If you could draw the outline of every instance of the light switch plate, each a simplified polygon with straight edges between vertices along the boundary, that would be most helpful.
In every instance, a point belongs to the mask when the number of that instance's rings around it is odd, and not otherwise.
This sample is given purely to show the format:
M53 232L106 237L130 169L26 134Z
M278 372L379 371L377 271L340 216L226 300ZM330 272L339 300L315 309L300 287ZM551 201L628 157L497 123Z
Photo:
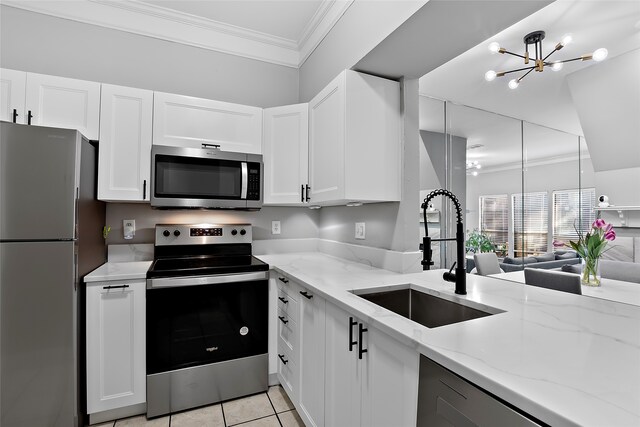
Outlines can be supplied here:
M280 221L272 221L272 233L273 235L277 235L281 234L281 225Z
M365 225L364 221L359 223L355 223L355 239L364 240L365 238Z
M129 240L133 239L135 235L135 220L123 220L123 235L124 239Z

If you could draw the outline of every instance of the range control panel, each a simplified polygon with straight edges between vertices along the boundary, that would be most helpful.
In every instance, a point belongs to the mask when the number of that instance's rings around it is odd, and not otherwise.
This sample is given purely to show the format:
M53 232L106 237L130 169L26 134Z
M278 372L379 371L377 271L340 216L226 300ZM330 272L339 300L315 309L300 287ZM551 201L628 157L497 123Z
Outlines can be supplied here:
M252 243L252 228L251 224L198 224L194 225L182 224L156 224L155 243L156 246L170 245L187 245L210 244L239 243Z

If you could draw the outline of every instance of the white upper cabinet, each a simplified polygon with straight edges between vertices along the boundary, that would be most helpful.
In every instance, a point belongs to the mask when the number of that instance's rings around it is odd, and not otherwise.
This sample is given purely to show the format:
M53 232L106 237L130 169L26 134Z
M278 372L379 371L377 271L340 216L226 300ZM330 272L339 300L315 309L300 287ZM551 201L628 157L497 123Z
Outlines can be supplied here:
M306 205L306 188L308 184L308 106L307 103L265 109L263 118L264 122L263 144L264 156L264 205Z
M311 204L336 205L351 201L370 202L399 201L401 196L401 124L399 83L349 70L345 70L309 102L309 159L310 189Z
M103 84L101 98L100 134L98 180L98 199L108 201L149 201L150 181L150 155L152 138L153 91Z
M219 145L221 150L257 154L262 154L262 108L166 93L154 92L154 111L153 144L197 148L201 148L203 144Z
M26 72L7 69L2 68L0 72L0 120L22 124L26 123L25 108Z
M25 107L27 124L72 129L77 129L86 137L91 140L99 140L100 83L39 74L27 73Z

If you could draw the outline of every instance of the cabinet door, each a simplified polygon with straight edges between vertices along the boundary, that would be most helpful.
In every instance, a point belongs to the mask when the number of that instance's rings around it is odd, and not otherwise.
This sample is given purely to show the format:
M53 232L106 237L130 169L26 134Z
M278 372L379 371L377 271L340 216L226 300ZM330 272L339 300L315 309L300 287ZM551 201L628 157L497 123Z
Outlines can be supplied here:
M357 344L349 345L357 341L357 330L358 322L355 318L331 303L326 303L326 313L325 390L325 425L335 427L352 427L360 425L361 389L360 384L362 375L358 361Z
M32 115L30 124L35 125L74 129L78 129L85 137L91 140L99 140L100 83L31 73L27 73L26 96L26 107L27 113Z
M364 344L368 352L363 356L362 409L362 421L361 425L374 427L401 426L415 426L417 421L417 409L419 366L419 356L416 350L404 345L385 334L369 326L365 336Z
M344 151L345 137L345 73L343 72L326 87L309 103L310 137L309 143L310 151L310 168L311 204L331 200L339 200L344 199L344 183L345 173L344 169L345 155Z
M257 154L262 154L262 108L173 94L154 92L154 111L153 144L162 145L201 148L203 143L220 145L220 150Z
M90 414L146 402L145 324L145 291L146 283L142 281L128 281L126 282L104 282L87 285L87 307L86 311L87 337L87 412Z
M26 72L7 69L0 69L0 120L22 124L26 123L25 114L25 102Z
M325 362L324 358L325 350L325 300L303 289L311 298L301 297L300 301L301 311L299 328L300 354L298 367L300 371L300 386L298 396L301 416L307 426L318 427L324 426L324 400Z
M153 91L103 84L101 98L98 192L99 200L116 201L148 201L150 185L150 156L152 135Z
M308 183L308 103L264 109L264 133L263 138L264 160L264 204L281 205L303 205L305 201L303 190Z

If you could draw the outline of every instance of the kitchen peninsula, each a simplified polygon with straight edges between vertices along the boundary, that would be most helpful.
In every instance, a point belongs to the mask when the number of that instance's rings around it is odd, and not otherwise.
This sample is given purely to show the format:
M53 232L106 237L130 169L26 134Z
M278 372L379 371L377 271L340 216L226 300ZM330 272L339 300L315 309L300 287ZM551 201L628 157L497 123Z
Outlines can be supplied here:
M375 328L466 379L477 386L541 422L555 426L635 426L640 424L640 307L560 292L474 275L467 275L467 296L454 295L453 284L443 281L441 270L410 274L399 274L317 253L298 253L261 256L278 274L297 282L312 293L360 319L370 328ZM411 283L411 288L476 307L485 307L487 312L498 313L486 317L429 329L364 300L350 291L374 288L385 290Z

